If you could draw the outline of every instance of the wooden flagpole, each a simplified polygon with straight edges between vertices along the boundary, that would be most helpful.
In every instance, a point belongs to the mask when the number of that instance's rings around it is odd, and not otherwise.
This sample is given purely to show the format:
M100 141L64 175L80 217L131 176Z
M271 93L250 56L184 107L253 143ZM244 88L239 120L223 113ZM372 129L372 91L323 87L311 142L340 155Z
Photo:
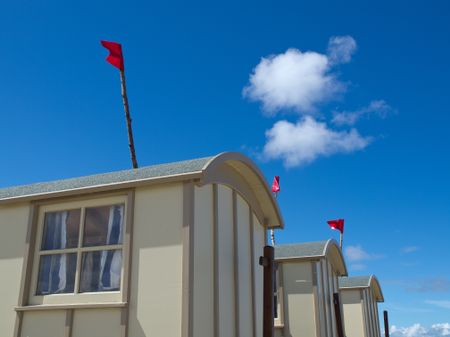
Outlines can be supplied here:
M121 89L124 107L127 126L129 146L131 158L133 169L139 168L138 167L138 165L136 157L135 150L133 135L132 126L132 121L130 113L126 88L126 83L124 69L120 69L121 85Z
M385 309L383 313L384 319L384 325L385 333L385 337L389 337L390 336L389 333L389 328L388 315L388 311L386 310Z
M263 255L259 259L259 263L263 268L263 322L262 320L263 328L263 337L274 337L274 277L275 273L274 264L274 246L265 246L263 251Z

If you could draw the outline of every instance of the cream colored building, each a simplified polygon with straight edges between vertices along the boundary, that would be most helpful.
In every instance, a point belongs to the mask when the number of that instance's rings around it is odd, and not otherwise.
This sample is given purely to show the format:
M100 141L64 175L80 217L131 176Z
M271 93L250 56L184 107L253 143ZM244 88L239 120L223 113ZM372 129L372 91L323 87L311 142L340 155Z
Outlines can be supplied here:
M347 337L380 337L381 333L378 311L378 302L384 302L382 291L379 283L375 275L367 276L343 277L339 279L339 286L343 303Z
M277 264L277 278L275 331L275 337L337 337L338 324L336 317L333 299L333 294L338 293L338 277L347 275L347 269L340 248L334 240L284 245L275 246L275 260ZM341 325L345 324L341 318ZM340 308L342 314L342 306Z
M262 337L262 301L263 271L258 261L266 241L265 230L268 226L282 227L283 223L278 207L261 172L247 157L237 153L225 153L217 156L92 176L0 189L0 336L5 337L165 337Z

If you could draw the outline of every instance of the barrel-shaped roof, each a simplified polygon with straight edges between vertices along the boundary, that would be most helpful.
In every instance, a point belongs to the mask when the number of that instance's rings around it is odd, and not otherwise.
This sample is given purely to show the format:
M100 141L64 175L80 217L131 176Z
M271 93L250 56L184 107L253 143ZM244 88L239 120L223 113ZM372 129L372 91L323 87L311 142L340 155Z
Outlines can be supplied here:
M67 179L31 184L0 189L0 204L11 203L19 201L46 199L64 196L70 196L103 191L111 191L120 189L152 184L180 181L193 181L199 186L212 183L225 184L241 193L254 208L259 215L264 224L270 227L284 227L283 220L278 205L271 192L268 184L262 173L248 157L236 152L226 152L211 157L207 157L120 171Z
M310 242L294 244L288 244L278 245L274 247L275 253L275 260L280 261L301 261L325 258L329 259L332 264L341 276L343 275L347 275L347 270L344 258L338 244L335 240L331 239L326 241Z
M383 302L384 299L380 284L378 280L375 275L371 275L367 276L363 276L341 277L339 279L339 288L342 290L349 289L368 288L372 289L376 299L379 302Z

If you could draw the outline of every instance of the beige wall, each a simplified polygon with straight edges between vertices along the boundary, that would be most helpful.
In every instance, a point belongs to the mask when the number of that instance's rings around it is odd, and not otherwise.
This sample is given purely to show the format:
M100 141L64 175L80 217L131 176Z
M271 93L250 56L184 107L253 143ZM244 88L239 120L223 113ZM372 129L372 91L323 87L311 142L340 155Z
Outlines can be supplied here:
M165 335L174 336L181 336L182 278L182 251L183 193L183 184L166 184L153 187L136 189L133 237L130 312L129 336L136 337Z
M341 297L343 305L344 313L344 317L346 329L346 337L365 337L366 335L364 325L363 310L361 300L361 293L360 289L355 289L351 290L341 290Z
M13 334L16 315L14 308L18 302L22 271L22 266L25 252L26 234L28 225L29 209L29 204L16 204L14 205L0 206L0 237L1 241L0 248L0 273L1 277L0 298L0 336L12 336Z
M322 258L318 261L299 260L290 262L282 261L282 279L284 306L284 326L276 328L276 336L297 337L333 337L337 336L337 327L333 299L333 294L338 292L337 274L330 263L326 258ZM341 306L341 316L345 315ZM343 325L345 333L345 322L343 317Z
M82 310L74 310L73 319L73 324L71 337L86 337L90 336L101 337L121 337L121 328L120 324L121 320L121 314L120 309L84 309Z
M193 302L194 313L193 314L193 335L200 337L209 337L214 336L214 251L213 212L213 194L212 185L195 188L194 235L194 251Z
M255 296L254 300L255 310L255 337L262 337L263 313L263 268L259 264L259 258L263 253L263 248L265 244L265 229L260 223L255 215L253 215L253 233L254 251L253 256L254 260L253 264L254 274L254 292Z
M363 308L364 316L366 324L367 334L370 337L380 337L381 334L378 313L378 306L375 297L371 288L366 288L362 290L363 304L362 302Z
M220 205L218 211L218 235L219 239L218 246L218 289L219 317L219 337L232 337L236 335L235 308L234 265L234 247L233 224L233 215L232 190L227 187L218 185L218 205Z
M341 289L341 296L344 307L347 337L357 337L361 336L366 337L380 337L381 335L378 312L378 306L371 288L355 288L353 289Z
M192 263L192 308L192 337L262 337L262 304L263 270L257 262L265 244L265 229L248 204L238 193L223 185L217 185L217 208L214 207L215 194L213 184L194 188L194 215L191 242L193 255L188 263ZM131 273L130 288L128 337L157 336L182 336L183 281L184 191L182 182L138 188L135 191ZM108 337L122 336L124 317L120 308L79 308L69 310L65 309L23 312L21 337L62 337L71 330L71 337L85 336ZM0 236L9 238L0 247L0 273L2 280L0 311L0 336L13 336L16 313L14 309L18 302L29 210L28 203L12 206L0 206Z
M304 263L294 262L283 263L282 269L283 273L284 310L285 329L284 336L295 337L316 337L316 327L315 308L313 292L313 283L311 263L309 261Z
M239 336L253 336L253 320L252 297L251 270L252 266L251 261L250 228L250 211L249 206L244 199L237 195L236 205L237 225L237 242L238 264L238 301L239 329Z
M65 327L66 315L65 311L61 310L57 310L53 311L44 311L26 312L23 319L22 328L22 337L61 337L65 335Z

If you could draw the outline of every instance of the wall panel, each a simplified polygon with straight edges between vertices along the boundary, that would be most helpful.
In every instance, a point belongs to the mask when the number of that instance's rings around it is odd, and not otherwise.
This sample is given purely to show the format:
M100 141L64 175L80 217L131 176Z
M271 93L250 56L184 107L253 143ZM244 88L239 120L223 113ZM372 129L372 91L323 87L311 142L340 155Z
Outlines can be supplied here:
M8 206L0 206L0 236L1 240L0 249L0 273L1 277L0 298L0 336L13 336L16 314L13 309L18 303L22 272L22 266L24 257L29 211L29 204L19 204Z
M263 313L263 268L259 264L259 257L263 255L263 248L265 244L265 229L259 222L256 216L253 214L253 235L254 263L253 263L255 283L254 285L255 301L255 333L256 337L262 337Z
M225 186L219 185L218 188L218 252L218 284L219 292L218 296L219 310L219 337L235 337L235 298L234 275L234 249L233 226L233 213L232 190Z
M171 336L175 337L181 335L182 281L182 257L183 253L182 240L183 208L183 184L167 184L136 189L134 223L132 263L129 329L129 336L135 337L154 336Z
M74 310L72 333L72 337L94 337L121 337L121 309L83 309L81 310Z
M355 290L349 290L341 291L341 297L343 305L343 309L345 325L345 332L347 337L364 337L365 335L363 312L361 301L360 289Z
M214 246L213 223L213 204L212 185L208 185L195 188L194 235L194 249L193 306L194 310L193 317L193 335L196 337L210 337L214 335Z
M22 328L22 337L60 337L64 336L65 330L65 322L66 314L65 310L57 310L53 311L35 311L25 312L23 317Z
M250 212L249 207L245 200L238 195L237 198L236 210L237 214L237 236L238 242L237 246L238 250L238 270L239 300L239 332L241 337L253 336L252 298L251 269L251 256L250 233Z
M312 270L309 262L303 263L294 263L283 263L283 274L285 298L287 302L287 306L289 315L289 329L288 336L315 336L316 332L314 304L312 277ZM291 315L295 312L295 316Z

